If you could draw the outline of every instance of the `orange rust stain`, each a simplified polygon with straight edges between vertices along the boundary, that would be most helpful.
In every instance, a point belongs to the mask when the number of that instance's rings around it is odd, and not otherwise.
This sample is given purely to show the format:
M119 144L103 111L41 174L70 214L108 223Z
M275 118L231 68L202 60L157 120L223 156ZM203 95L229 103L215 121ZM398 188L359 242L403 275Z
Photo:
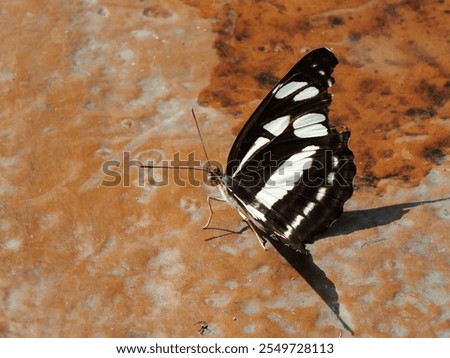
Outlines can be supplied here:
M346 3L344 8L329 8L325 5L275 2L240 2L200 10L203 16L215 18L216 41L214 45L220 61L212 73L210 85L200 93L199 104L219 108L240 118L233 128L234 136L262 98L304 53L302 49L311 49L322 46L331 47L340 61L335 73L336 83L332 90L335 95L330 114L330 122L335 125L345 125L352 130L351 148L354 152L358 168L357 186L375 185L380 179L393 177L414 187L434 165L440 165L445 155L449 153L450 138L448 128L450 84L446 67L446 57L449 47L445 16L436 16L445 12L445 5L437 3L426 7L417 2L368 7L361 6L358 2ZM433 22L433 30L428 26ZM194 6L198 3L189 1Z

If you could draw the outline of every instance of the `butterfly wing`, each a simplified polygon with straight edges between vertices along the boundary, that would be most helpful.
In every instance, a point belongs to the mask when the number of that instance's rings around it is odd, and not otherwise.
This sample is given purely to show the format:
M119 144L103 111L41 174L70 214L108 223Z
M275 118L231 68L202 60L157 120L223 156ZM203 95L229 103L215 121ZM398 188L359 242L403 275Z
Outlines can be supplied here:
M331 96L327 91L334 81L331 74L338 61L331 51L325 48L321 48L310 52L299 61L294 66L267 95L254 112L239 133L230 151L227 163L226 174L231 176L241 162L249 158L248 153L252 154L255 149L254 143L262 144L257 140L263 138L267 138L267 130L263 127L276 119L288 115L299 114L317 111L326 115L328 112L328 107L331 102ZM299 93L311 88L317 88L320 92L312 98L307 101L298 101L294 99Z
M309 242L318 234L326 230L342 212L344 203L352 195L353 189L352 182L356 172L353 155L348 146L350 131L339 132L328 124L328 109L331 99L328 89L334 81L331 74L338 61L329 50L323 48L311 52L300 60L274 88L262 102L240 132L230 152L224 180L227 188L249 215L254 223L267 235L273 235L286 244L299 251L304 251L304 243Z

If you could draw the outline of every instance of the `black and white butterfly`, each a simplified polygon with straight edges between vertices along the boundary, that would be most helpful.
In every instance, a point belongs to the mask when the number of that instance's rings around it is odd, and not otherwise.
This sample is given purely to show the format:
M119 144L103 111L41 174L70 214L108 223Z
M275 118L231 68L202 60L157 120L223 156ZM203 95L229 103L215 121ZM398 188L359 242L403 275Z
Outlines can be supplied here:
M320 48L308 53L285 75L260 104L239 133L230 151L224 173L214 166L208 166L208 177L212 184L217 185L224 199L236 207L240 214L262 242L268 236L278 240L298 251L306 252L305 243L311 243L315 236L325 231L342 213L344 204L353 194L353 181L356 171L353 153L348 147L350 131L346 130L339 132L328 124L328 114L331 97L327 89L335 82L331 75L338 62L332 52L325 48Z

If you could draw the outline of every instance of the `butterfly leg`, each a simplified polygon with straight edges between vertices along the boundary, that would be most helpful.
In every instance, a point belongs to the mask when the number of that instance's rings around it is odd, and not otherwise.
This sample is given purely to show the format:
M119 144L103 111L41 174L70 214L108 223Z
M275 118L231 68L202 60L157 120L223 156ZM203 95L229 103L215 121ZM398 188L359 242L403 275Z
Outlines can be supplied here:
M266 251L267 249L265 246L267 240L261 238L257 231L256 227L254 225L249 219L245 218L244 219L244 220L253 232L264 250Z
M208 196L207 199L208 204L210 212L210 214L207 223L201 228L203 229L207 229L211 222L213 214L213 208L212 210L211 200L214 200L222 202L226 201L225 199Z
M250 215L243 212L239 209L238 210L238 211L243 220L253 232L264 250L267 250L265 246L266 240L260 237L255 226L252 222L248 215Z

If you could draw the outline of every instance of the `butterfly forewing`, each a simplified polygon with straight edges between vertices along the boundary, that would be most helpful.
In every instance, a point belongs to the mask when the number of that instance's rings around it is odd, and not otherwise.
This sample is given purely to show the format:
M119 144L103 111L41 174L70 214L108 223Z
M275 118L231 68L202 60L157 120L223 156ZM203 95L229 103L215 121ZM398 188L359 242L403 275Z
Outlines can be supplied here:
M230 194L239 204L263 233L275 237L296 250L304 251L304 243L309 242L318 234L326 230L341 213L345 201L352 195L353 189L352 183L356 170L353 160L353 155L348 146L350 131L338 132L328 124L328 109L331 99L328 89L334 81L331 74L338 61L329 50L323 48L311 52L297 63L261 103L239 134L230 152L223 181Z
M270 123L282 117L312 113L320 113L327 116L328 107L331 102L331 97L327 90L335 80L330 76L338 62L335 56L327 49L323 48L313 51L302 58L280 81L269 93L260 104L239 133L229 153L227 165L227 175L232 175L242 160L260 138L271 138L271 132L265 129L265 124L270 128ZM301 92L306 96L312 87L320 91L316 95L306 100L301 100L301 96L296 98Z

